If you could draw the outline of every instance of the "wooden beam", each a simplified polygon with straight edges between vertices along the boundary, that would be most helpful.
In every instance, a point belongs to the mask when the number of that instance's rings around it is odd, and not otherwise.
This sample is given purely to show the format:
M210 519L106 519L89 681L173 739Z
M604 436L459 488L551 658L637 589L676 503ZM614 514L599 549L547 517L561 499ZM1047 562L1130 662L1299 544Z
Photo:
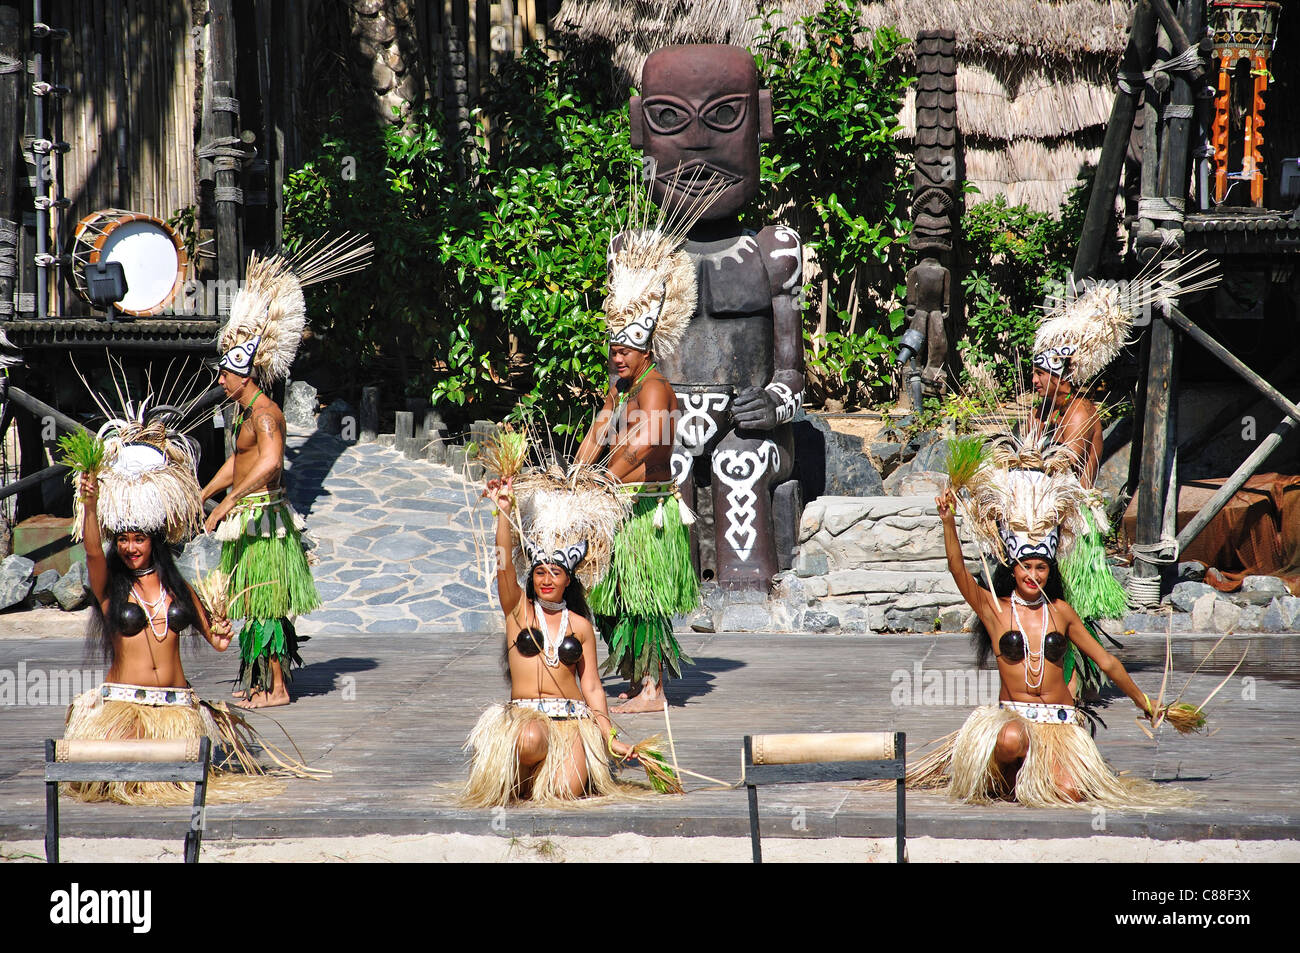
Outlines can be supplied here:
M1278 446L1297 427L1297 420L1291 417L1284 417L1279 424L1200 510L1177 536L1179 553L1188 547L1235 494L1266 460Z
M1132 87L1127 92L1121 87L1116 95L1107 127L1073 269L1075 279L1080 280L1094 272L1099 262L1102 246L1107 234L1120 174L1124 162L1140 89ZM1120 66L1120 74L1138 74L1149 67L1154 46L1154 14L1149 0L1139 0L1131 16L1129 38Z
M1300 407L1288 400L1284 395L1236 357L1228 349L1191 321L1176 307L1171 307L1164 316L1163 322L1184 332L1242 377L1291 418L1300 422Z

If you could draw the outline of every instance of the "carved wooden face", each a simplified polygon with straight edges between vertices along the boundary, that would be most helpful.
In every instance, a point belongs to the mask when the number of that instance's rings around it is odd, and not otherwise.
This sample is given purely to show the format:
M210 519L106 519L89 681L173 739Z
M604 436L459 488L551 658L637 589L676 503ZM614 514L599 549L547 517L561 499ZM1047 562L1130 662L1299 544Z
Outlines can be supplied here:
M642 79L643 96L632 98L630 113L633 143L656 161L654 195L657 204L687 205L719 177L727 186L701 217L706 221L734 215L757 195L759 183L759 141L771 138L771 110L766 91L760 91L753 57L743 48L725 45L687 45L655 51L646 59Z

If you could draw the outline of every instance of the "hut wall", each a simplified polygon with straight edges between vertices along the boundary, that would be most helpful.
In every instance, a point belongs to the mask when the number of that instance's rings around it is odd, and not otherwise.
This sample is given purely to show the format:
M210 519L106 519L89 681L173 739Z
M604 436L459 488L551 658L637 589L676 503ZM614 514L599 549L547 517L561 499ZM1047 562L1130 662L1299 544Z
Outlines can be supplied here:
M62 81L71 89L61 107L62 139L71 146L61 163L61 190L72 204L58 216L55 239L60 250L69 248L77 220L98 209L113 207L148 213L164 220L197 202L197 182L194 161L195 113L195 37L189 0L56 0L46 5L46 22L70 29L72 37L60 46ZM64 314L89 313L88 308L65 288Z
M920 30L950 28L956 32L958 64L958 121L965 143L969 179L980 188L982 199L1004 193L1012 203L1055 214L1086 163L1095 162L1113 97L1113 75L1126 40L1127 22L1133 0L896 0L865 0L858 4L860 22L869 29L887 25L912 38ZM677 43L721 42L750 46L761 26L758 0L703 0L693 3L671 2L650 5L630 0L564 0L554 25L588 41L613 42L614 62L630 85L639 86L641 67L649 51ZM788 26L823 7L823 0L780 0L768 5L773 24ZM914 96L910 93L900 113L900 137L909 143L914 131Z

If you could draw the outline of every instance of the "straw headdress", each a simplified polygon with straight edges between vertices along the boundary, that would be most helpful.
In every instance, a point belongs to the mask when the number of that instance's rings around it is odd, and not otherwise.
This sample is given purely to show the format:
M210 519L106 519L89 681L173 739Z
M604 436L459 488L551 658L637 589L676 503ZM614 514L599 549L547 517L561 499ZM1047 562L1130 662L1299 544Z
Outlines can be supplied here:
M681 205L655 206L650 196L654 179L652 166L644 187L632 189L627 228L611 241L608 264L608 284L604 307L611 345L628 347L652 354L656 359L674 354L697 307L696 265L683 248L689 230L725 187L721 181L698 183L694 177L679 182L676 174L664 194L691 194L693 198Z
M264 387L287 376L301 341L306 322L304 287L363 269L368 266L374 247L361 236L345 235L337 239L318 239L291 258L279 255L262 258L255 253L250 256L244 280L231 305L230 317L218 336L219 368L247 377L255 377Z
M152 408L150 398L145 398L138 407L128 404L123 415L109 420L99 430L96 437L104 443L104 464L98 473L99 491L97 512L100 525L110 535L134 530L148 534L164 530L169 543L179 543L189 538L202 527L201 490L197 480L196 453L187 437L169 427L169 419L175 412L169 408Z
M541 563L555 563L577 577L589 589L595 586L609 570L614 538L630 511L633 497L621 491L619 484L602 469L590 466L575 466L566 471L555 465L519 474L513 482L518 522L515 533L522 538L513 555L517 574L523 580Z
M1035 338L1033 362L1035 366L1078 384L1087 384L1099 375L1118 355L1127 342L1136 318L1151 315L1153 309L1165 309L1181 296L1209 288L1218 282L1218 276L1208 274L1217 266L1211 261L1201 261L1196 254L1182 259L1155 259L1133 279L1120 282L1086 282L1080 286L1071 284L1064 295L1052 302Z

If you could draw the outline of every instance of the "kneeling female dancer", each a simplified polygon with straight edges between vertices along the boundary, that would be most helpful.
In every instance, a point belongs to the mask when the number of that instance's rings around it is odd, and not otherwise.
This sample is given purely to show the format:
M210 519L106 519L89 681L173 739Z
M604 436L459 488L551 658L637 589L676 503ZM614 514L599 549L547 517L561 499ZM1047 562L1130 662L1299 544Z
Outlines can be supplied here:
M480 717L465 747L475 749L470 779L461 798L466 805L478 807L501 806L520 799L538 803L572 802L586 795L609 795L618 789L609 769L608 753L627 759L631 747L615 738L597 666L595 640L582 585L573 573L587 552L585 542L549 553L522 540L531 569L524 592L520 589L510 556L514 546L508 515L512 506L511 481L491 480L484 495L492 500L498 512L496 533L498 592L506 623L506 658L512 700L492 706Z
M1117 777L1106 764L1088 732L1064 678L1063 663L1070 642L1095 663L1147 718L1155 718L1155 705L1137 687L1121 663L1098 643L1062 595L1062 587L1055 559L1057 528L1034 540L1003 527L1008 560L993 577L994 593L979 586L965 565L955 523L956 498L950 488L935 500L943 526L948 568L962 595L983 624L984 635L997 661L1001 684L998 705L981 707L971 714L953 741L950 754L950 792L954 797L974 804L1009 798L1031 806L1052 806L1096 802L1118 806L1174 806L1190 802L1189 793L1140 780Z

